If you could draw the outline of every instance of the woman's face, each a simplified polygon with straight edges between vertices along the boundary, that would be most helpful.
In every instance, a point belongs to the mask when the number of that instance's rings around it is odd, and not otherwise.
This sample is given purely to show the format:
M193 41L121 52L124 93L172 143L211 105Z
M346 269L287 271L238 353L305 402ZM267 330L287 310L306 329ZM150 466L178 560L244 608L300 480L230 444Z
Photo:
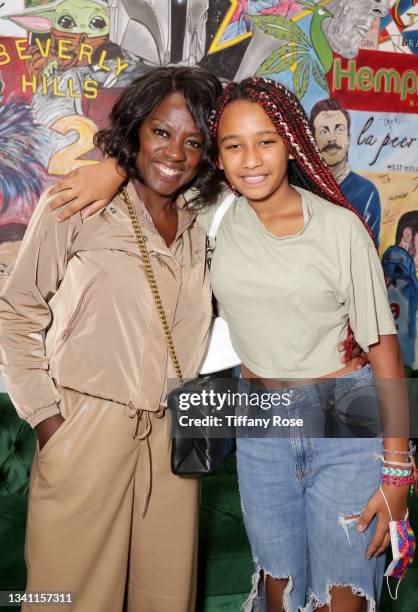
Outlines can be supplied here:
M251 201L260 202L272 198L287 179L289 154L283 141L277 132L271 120L258 104L243 100L237 100L227 105L220 119L218 130L219 163L225 174L230 184Z
M184 96L178 92L174 92L167 95L148 117L143 122L139 130L140 147L136 160L136 166L145 186L157 194L167 197L175 195L183 186L192 181L198 171L203 152L203 137L188 110Z

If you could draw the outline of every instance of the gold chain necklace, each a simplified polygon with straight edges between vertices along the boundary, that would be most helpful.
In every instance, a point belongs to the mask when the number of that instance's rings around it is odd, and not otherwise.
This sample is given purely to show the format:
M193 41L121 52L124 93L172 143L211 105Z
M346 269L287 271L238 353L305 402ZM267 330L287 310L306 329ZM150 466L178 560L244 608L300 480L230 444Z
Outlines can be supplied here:
M178 379L181 385L184 385L184 380L175 349L172 336L161 299L155 277L142 231L135 209L128 192L127 187L124 187L121 192L122 198L127 206L134 231L139 250L141 254L144 265L145 274L149 285L167 343L169 353Z

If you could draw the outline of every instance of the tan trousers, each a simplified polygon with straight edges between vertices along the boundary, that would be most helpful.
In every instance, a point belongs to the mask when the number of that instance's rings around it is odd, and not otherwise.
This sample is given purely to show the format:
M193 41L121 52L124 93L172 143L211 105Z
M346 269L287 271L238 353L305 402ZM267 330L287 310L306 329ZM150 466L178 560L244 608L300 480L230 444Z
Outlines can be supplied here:
M60 388L61 400L60 408L66 421L35 456L31 472L25 554L28 571L27 591L58 592L70 591L76 595L74 607L23 605L22 611L49 612L71 610L78 612L192 612L195 608L198 504L199 500L199 479L174 476L170 469L170 441L167 425L168 416L145 412L134 414L121 404L88 396L68 389Z

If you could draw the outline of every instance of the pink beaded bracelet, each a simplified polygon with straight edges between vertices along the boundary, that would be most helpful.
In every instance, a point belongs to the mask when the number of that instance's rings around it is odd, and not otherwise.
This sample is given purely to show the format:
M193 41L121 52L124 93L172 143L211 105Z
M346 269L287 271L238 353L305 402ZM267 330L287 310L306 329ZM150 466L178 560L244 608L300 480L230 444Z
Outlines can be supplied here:
M401 476L403 477L384 475L382 477L382 482L385 484L393 486L398 486L413 485L415 481L414 476L412 473L408 476Z

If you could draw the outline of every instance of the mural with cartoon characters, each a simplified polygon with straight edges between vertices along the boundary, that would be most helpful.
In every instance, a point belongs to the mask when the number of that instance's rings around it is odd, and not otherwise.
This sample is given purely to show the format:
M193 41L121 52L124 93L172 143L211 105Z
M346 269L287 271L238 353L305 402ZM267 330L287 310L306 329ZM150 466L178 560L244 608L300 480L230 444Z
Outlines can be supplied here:
M106 123L110 108L123 87L152 66L169 64L202 65L216 73L224 82L256 74L278 80L294 91L303 103L322 154L347 198L367 218L379 243L394 313L400 330L405 363L418 368L417 317L418 305L417 290L418 140L418 0L53 0L0 0L0 284L10 274L22 236L42 190L57 177L81 165L96 163L100 156L92 144L95 131Z

